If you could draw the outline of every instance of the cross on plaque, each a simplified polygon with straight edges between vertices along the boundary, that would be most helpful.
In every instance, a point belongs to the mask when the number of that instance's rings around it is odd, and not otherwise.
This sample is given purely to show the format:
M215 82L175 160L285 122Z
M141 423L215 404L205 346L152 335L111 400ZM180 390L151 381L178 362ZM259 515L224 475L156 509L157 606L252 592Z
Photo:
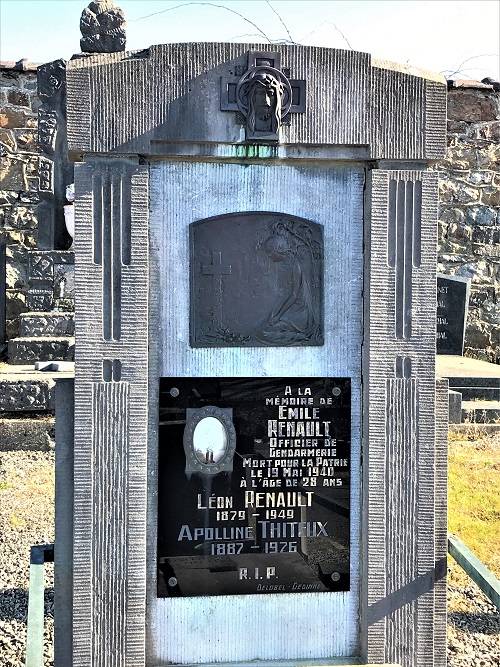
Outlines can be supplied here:
M222 265L222 253L219 251L212 251L212 264L202 266L202 271L203 275L211 275L214 279L214 285L215 297L218 307L219 322L222 323L222 296L223 292L222 275L231 275L231 265Z
M226 266L222 265L222 253L212 251L212 265L207 265L202 267L202 271L204 275L213 275L215 279L215 277L219 277L219 280L222 281L222 275L227 275L231 274L231 265Z

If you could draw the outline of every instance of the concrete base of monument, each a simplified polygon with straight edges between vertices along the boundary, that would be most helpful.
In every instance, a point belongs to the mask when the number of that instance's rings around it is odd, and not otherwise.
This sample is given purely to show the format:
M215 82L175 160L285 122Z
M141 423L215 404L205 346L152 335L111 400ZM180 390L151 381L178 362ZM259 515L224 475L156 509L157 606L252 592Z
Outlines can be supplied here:
M461 426L481 424L500 428L500 365L466 357L451 355L436 355L436 373L438 377L447 378L449 382L450 412L450 425L460 424ZM456 404L456 410L451 408Z
M55 379L60 378L74 377L74 362L48 362L37 369L34 363L30 364L13 365L4 363L0 364L0 413L52 413L54 409L54 395Z
M491 363L476 359L455 355L436 355L436 376L448 378L457 377L465 378L469 377L480 378L496 378L500 379L500 365Z

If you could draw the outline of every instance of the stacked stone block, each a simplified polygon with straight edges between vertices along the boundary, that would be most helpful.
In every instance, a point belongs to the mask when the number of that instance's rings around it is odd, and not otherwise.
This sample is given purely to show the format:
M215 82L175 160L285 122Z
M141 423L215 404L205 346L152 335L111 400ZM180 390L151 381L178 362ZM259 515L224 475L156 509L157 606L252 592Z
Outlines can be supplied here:
M73 318L74 302L74 253L70 251L34 251L29 253L28 264L28 276L29 288L27 296L29 311L21 314L19 324L19 336L8 341L8 356L10 364L32 364L38 360L53 361L57 360L72 361L74 357L74 322Z
M458 82L448 90L448 145L446 159L437 165L440 181L440 195L438 265L438 272L471 278L471 293L465 343L465 354L488 361L500 363L500 86L475 82Z
M21 61L17 63L0 63L0 244L5 245L6 265L6 336L8 343L8 361L12 364L32 364L36 361L73 360L74 252L55 248L66 247L71 241L60 223L63 213L65 183L72 180L72 167L68 167L65 144L65 122L57 116L64 91L64 61L46 64L42 69L42 88L37 91L37 65Z
M36 93L36 65L21 61L17 63L0 63L0 244L6 245L6 327L8 339L18 335L20 314L29 310L27 299L28 287L28 253L37 247L37 222L36 207L39 201L38 183L37 111L39 103Z

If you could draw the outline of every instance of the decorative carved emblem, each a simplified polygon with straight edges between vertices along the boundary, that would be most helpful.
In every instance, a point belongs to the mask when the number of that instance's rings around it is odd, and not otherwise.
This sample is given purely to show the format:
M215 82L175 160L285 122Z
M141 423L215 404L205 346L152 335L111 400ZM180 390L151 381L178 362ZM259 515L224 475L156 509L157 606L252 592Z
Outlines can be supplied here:
M323 238L321 225L304 219L279 213L252 212L225 215L192 223L191 232L191 346L196 347L215 347L306 346L323 344Z
M30 283L37 283L41 282L52 283L54 274L54 267L52 254L37 252L31 252L29 255L29 277Z
M42 102L51 102L58 95L65 91L66 75L66 60L60 59L55 61L41 65L37 70L37 92L38 96Z
M39 159L39 166L38 170L39 182L39 188L40 193L54 193L54 162L46 157L40 156Z
M54 153L57 134L57 112L54 110L46 111L42 109L38 109L38 145Z
M276 142L280 140L280 128L289 123L289 113L305 112L305 81L291 80L287 77L288 71L280 70L280 54L273 52L256 52L250 51L248 55L248 69L239 77L221 77L221 111L239 111L246 126L246 140L254 141Z
M125 18L123 10L115 5L114 0L97 0L90 3L88 7L83 11L80 22L80 30L82 34L80 45L82 52L103 53L108 53L124 51L126 43Z

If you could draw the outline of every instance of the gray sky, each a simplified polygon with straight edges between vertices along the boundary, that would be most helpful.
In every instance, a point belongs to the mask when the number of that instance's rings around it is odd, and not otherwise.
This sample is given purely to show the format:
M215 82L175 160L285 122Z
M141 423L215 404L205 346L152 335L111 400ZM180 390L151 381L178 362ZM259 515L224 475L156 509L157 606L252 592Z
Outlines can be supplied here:
M124 10L127 21L127 49L142 49L156 43L202 41L265 42L264 33L270 41L294 41L303 44L367 51L376 57L437 71L456 78L500 78L499 54L500 48L500 0L306 0L274 0L270 3L259 0L219 0L204 2L157 0L118 0L117 4ZM0 0L0 59L17 61L23 57L35 62L45 62L62 57L67 59L79 51L79 16L88 3L80 0Z

